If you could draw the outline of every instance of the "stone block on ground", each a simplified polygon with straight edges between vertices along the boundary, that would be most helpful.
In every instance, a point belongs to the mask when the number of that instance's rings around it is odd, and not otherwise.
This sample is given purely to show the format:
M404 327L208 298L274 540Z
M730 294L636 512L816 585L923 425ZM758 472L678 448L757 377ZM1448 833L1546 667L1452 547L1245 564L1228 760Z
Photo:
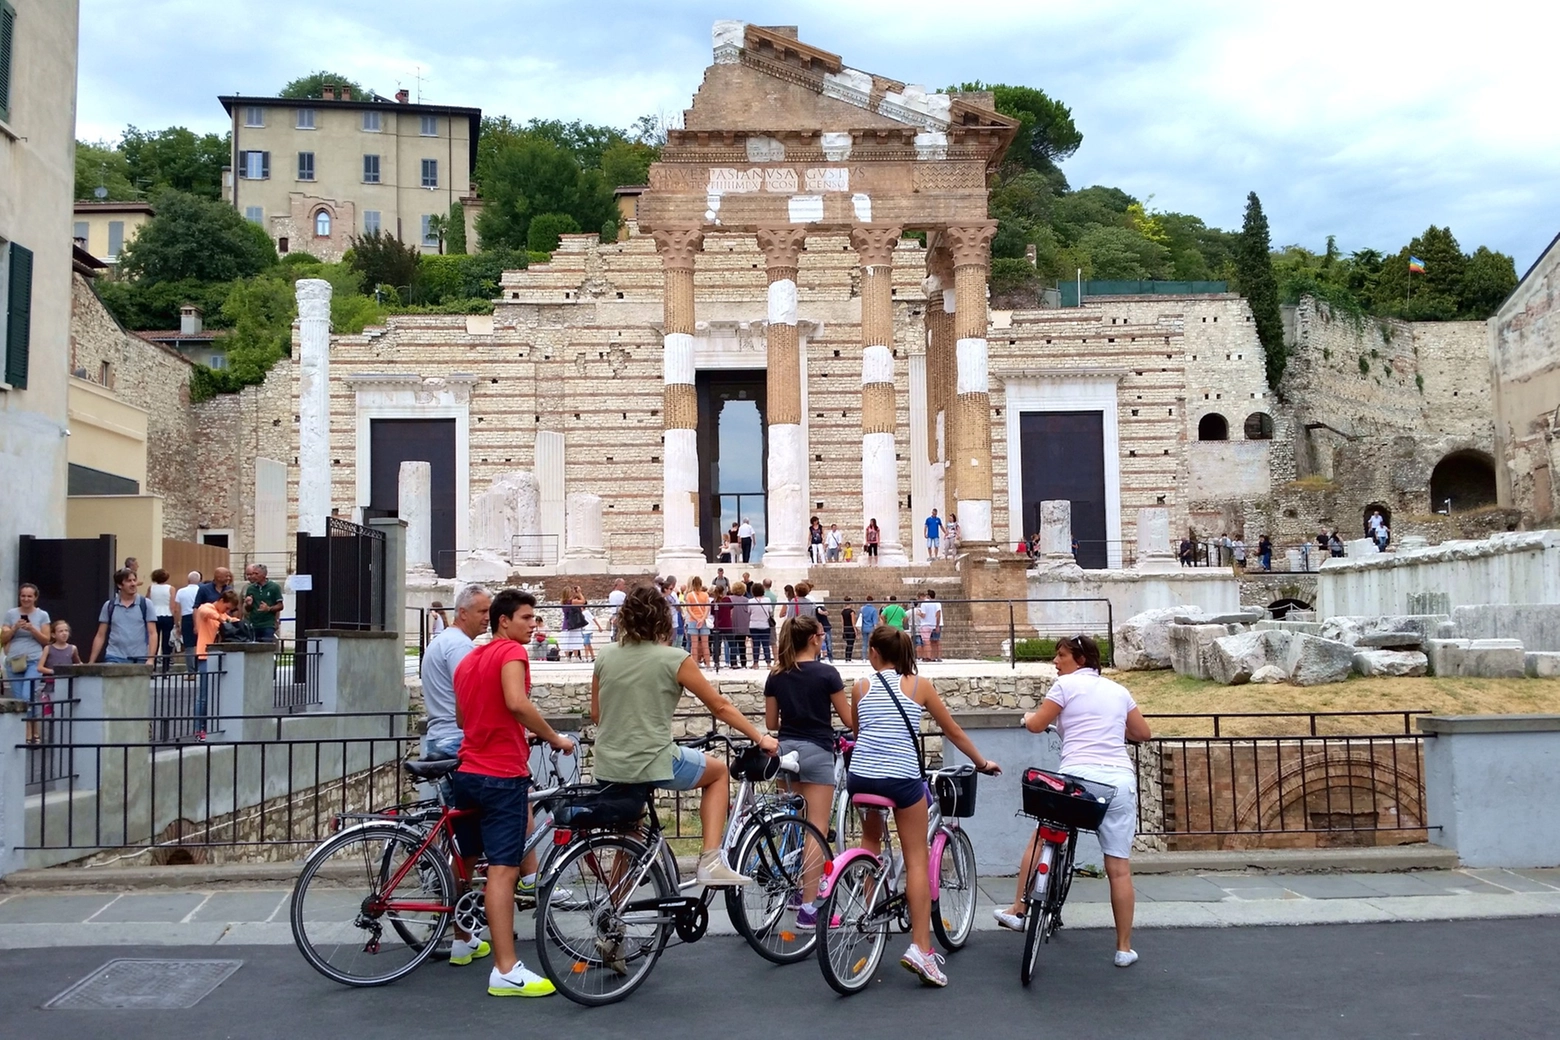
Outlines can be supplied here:
M1417 651L1423 647L1424 638L1420 633L1412 631L1404 632L1369 632L1362 635L1353 644L1362 649L1410 650Z
M1361 676L1383 676L1412 677L1425 676L1428 671L1428 656L1422 652L1385 649L1365 649L1356 651L1354 655L1354 668Z
M1280 631L1292 634L1322 635L1322 624L1314 621L1298 621L1287 618L1283 620L1270 620L1257 622L1253 627L1258 630L1267 631Z
M1437 639L1428 641L1427 648L1431 673L1438 676L1455 676L1497 678L1521 678L1527 675L1526 653L1520 641L1500 639Z
M1560 678L1560 652L1550 651L1526 651L1525 656L1525 665L1526 675L1531 678Z
M1313 636L1297 635L1291 637L1285 663L1291 682L1303 686L1324 684L1344 681L1352 674L1354 665L1354 649L1349 643Z
M1177 607L1148 610L1131 617L1116 630L1114 647L1116 667L1122 670L1144 670L1163 669L1172 667L1170 650L1169 627L1178 616L1186 616L1189 608Z
M1246 625L1254 624L1264 618L1264 610L1254 608L1220 614L1208 615L1182 610L1174 617L1174 623L1187 625L1210 624L1230 625L1231 624Z
M1422 647L1424 640L1440 637L1450 637L1457 633L1442 634L1443 624L1448 620L1446 615L1424 615L1346 616L1336 616L1324 620L1320 633L1323 638L1374 648ZM1402 639L1405 633L1417 633L1419 639L1417 643L1410 641L1401 644L1392 642L1366 642L1376 637L1389 634Z
M1471 640L1451 638L1428 639L1425 649L1429 663L1430 674L1437 676L1462 675L1463 662Z
M1212 645L1217 639L1236 634L1240 631L1240 626L1219 624L1173 624L1169 626L1169 634L1171 665L1178 674L1201 679L1211 679L1210 658Z
M1254 684L1273 684L1284 683L1288 681L1288 675L1280 665L1265 665L1253 672L1250 681Z
M1512 638L1521 640L1526 648L1534 651L1560 652L1560 604L1546 603L1465 605L1454 608L1451 617L1456 636L1475 639L1490 638Z
M1289 633L1274 631L1252 631L1223 637L1214 641L1209 651L1208 668L1212 679L1226 685L1247 684L1258 669L1271 665L1279 665L1285 660L1292 637Z

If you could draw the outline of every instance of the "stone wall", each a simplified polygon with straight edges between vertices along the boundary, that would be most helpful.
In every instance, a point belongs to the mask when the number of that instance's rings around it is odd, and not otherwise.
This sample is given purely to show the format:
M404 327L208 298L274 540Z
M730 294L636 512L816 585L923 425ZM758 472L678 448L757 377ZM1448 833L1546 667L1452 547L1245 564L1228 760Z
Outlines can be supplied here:
M249 386L234 394L221 394L192 406L195 449L186 464L197 487L196 523L201 528L234 531L230 545L235 563L242 562L244 554L253 552L255 525L255 458L272 458L288 464L289 535L296 530L297 474L297 422L294 365L290 357L277 361L262 384ZM274 574L277 569L273 561L266 561Z
M1321 617L1420 613L1412 601L1427 594L1445 594L1448 607L1473 604L1560 604L1560 531L1500 533L1484 541L1455 541L1432 547L1330 561L1318 571L1317 613Z
M197 425L188 400L192 363L174 350L148 342L125 331L98 298L88 277L78 272L73 275L71 325L71 370L84 370L88 379L99 380L104 361L108 363L109 387L121 400L147 410L147 478L143 493L163 496L163 537L193 541L201 516L201 474L189 463L196 446Z
M1550 523L1560 512L1560 443L1560 343L1554 312L1560 292L1560 250L1551 244L1489 323L1487 347L1493 382L1498 452L1497 479L1501 505L1518 509L1533 522Z

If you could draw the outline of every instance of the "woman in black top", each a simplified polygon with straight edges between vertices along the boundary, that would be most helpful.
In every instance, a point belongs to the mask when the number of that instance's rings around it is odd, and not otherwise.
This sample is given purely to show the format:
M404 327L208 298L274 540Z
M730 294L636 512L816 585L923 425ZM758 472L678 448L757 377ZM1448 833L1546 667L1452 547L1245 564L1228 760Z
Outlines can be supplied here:
M765 684L766 726L778 734L781 755L795 751L800 762L795 781L787 785L805 798L808 819L824 834L829 833L829 816L834 793L834 759L835 739L831 708L846 728L853 728L852 705L838 670L819 660L824 634L817 619L805 615L786 619L779 629L775 663ZM810 900L815 892L822 863L806 865L803 893ZM811 901L798 913L798 924L805 927L817 921Z
M846 601L841 610L840 616L845 645L845 656L848 662L854 660L854 648L857 616L856 611L850 601Z

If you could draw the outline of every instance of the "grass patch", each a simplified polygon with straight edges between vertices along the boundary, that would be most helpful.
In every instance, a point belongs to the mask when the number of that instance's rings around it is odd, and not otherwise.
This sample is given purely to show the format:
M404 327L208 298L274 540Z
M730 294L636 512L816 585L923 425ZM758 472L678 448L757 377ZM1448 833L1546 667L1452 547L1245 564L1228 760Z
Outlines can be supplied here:
M1057 639L1051 638L1042 638L1019 639L1015 645L1014 654L1017 661L1042 662L1050 662L1055 656ZM1102 635L1094 635L1099 646L1101 661L1110 660L1110 641Z
M1324 492L1337 490L1336 482L1324 476L1314 474L1288 482L1285 486L1287 490L1306 491L1319 491Z
M1145 714L1193 713L1296 712L1387 710L1426 710L1438 714L1521 714L1555 712L1560 704L1560 679L1491 679L1456 677L1395 678L1355 677L1343 683L1300 688L1286 684L1229 686L1182 676L1167 670L1148 672L1114 672L1110 675L1129 689ZM1319 720L1318 733L1330 734L1395 733L1401 731L1401 718L1357 716ZM1271 735L1309 732L1304 718L1235 720L1221 726L1222 735ZM1156 735L1173 736L1209 735L1205 720L1189 719L1152 722Z

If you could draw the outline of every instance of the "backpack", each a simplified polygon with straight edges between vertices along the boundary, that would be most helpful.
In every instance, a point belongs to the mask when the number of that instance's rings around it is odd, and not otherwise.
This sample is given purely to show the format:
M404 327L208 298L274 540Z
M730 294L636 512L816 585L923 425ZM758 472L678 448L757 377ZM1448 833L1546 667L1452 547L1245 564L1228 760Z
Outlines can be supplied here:
M143 623L155 623L155 612L148 598L137 593L133 606L139 608ZM112 624L112 619L117 616L113 609L118 599L117 595L109 598L102 609L107 611Z
M218 631L218 641L228 643L252 643L255 639L255 630L247 621L225 621L220 623Z

